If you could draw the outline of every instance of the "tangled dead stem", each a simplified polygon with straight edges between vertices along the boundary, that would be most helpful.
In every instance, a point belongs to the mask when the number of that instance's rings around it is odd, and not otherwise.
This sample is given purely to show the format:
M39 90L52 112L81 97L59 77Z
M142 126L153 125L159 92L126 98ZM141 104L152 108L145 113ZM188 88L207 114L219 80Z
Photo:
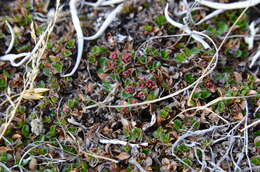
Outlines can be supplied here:
M0 165L0 171L156 171L259 171L260 167L259 60L260 53L259 40L259 0L232 1L186 0L173 1L159 0L102 0L94 1L72 0L55 1L47 0L18 0L14 1L0 1Z

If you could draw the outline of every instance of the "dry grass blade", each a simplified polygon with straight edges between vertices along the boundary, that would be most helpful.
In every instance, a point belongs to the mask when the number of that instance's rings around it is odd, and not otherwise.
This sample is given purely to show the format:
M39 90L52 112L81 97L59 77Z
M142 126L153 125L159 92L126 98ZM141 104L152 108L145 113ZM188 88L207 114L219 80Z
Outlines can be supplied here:
M1 167L5 170L9 172L12 172L11 169L9 169L6 165L1 162L0 163L0 167Z
M57 17L57 15L60 9L59 6L60 2L61 1L57 0L56 5L56 10L52 20L48 25L44 33L41 35L39 40L30 55L25 57L23 60L18 63L22 63L25 62L25 58L27 61L29 57L30 59L28 63L31 62L31 65L32 69L27 69L25 75L24 73L24 78L23 82L24 82L23 90L19 95L16 100L12 101L11 99L9 100L12 107L6 108L12 110L6 118L6 123L2 124L1 128L0 139L0 141L3 137L8 127L12 121L15 116L17 109L20 105L24 97L24 95L28 89L32 90L34 87L34 83L39 71L39 67L41 58L43 55L47 46L47 42L52 31L55 25ZM45 89L36 89L37 93L41 93L47 90Z
M88 156L94 157L94 158L106 160L110 161L114 163L118 163L120 162L114 159L110 158L108 158L103 156L97 155L93 153L85 152L83 150L83 154L87 155Z
M249 66L251 69L253 67L260 56L260 50L258 49L255 55L253 55L251 62Z
M31 89L25 90L25 91L23 95L23 98L29 100L38 100L43 98L45 96L41 95L45 92L49 91L49 89L45 88L33 88L35 89Z

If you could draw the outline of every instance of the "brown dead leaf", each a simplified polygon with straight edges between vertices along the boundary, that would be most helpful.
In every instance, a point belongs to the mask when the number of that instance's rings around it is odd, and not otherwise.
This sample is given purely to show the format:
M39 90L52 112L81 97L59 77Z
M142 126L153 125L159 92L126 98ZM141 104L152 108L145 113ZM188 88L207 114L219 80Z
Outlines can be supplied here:
M16 140L17 139L21 139L23 137L19 134L14 134L12 137L12 139Z
M221 168L223 168L224 170L228 170L229 166L229 164L225 161L224 161L220 164Z
M4 146L0 146L0 154L7 152L13 149L10 148L5 146Z
M37 168L37 163L38 165L36 158L33 157L30 162L29 165L29 169L32 170L36 170Z
M234 98L234 103L240 103L241 101L241 99L237 99L239 98L235 99Z
M90 94L93 93L95 85L94 83L90 82L85 86L85 89L86 93Z
M101 80L105 79L108 75L108 74L103 73L99 73L98 76Z
M234 119L238 120L242 120L243 118L243 114L242 113L238 113L234 115L233 118Z
M129 158L131 156L126 152L122 152L117 156L115 157L120 160L125 160Z
M123 126L124 129L130 129L130 124L128 120L122 116L121 117L121 122Z

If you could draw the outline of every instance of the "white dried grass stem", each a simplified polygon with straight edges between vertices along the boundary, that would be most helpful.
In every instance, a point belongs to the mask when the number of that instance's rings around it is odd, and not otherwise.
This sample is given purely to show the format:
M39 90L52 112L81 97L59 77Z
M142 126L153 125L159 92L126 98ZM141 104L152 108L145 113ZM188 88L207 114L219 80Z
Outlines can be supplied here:
M240 96L234 97L236 96L226 97L219 97L202 106L198 106L189 108L184 110L177 115L176 116L176 117L172 119L174 119L179 116L182 115L182 114L192 110L196 110L197 111L202 110L206 110L212 113L217 116L221 119L226 123L228 124L229 122L219 115L215 113L215 112L208 108L209 107L221 101L227 100L238 99L243 99L252 97L256 97L260 95L259 94L255 94L255 95L244 96Z
M79 0L70 0L69 4L70 8L70 11L72 19L73 24L76 31L77 39L77 55L76 62L71 72L67 74L63 75L62 76L62 77L66 77L71 76L75 73L80 63L82 57L84 45L83 34L80 24L80 21L78 17L77 11L76 4L78 1Z
M5 52L5 54L7 54L12 50L14 43L15 39L15 35L14 31L12 27L9 23L10 22L6 21L5 22L8 28L10 33L11 33L11 40L9 44L8 48Z
M227 172L221 168L221 167L214 163L210 161L209 160L209 164L210 164L215 168L213 169L217 169L218 170L214 170L212 171L223 172Z
M215 9L229 10L245 8L254 6L260 3L260 0L250 0L238 2L228 3L222 3L214 2L206 0L198 0L195 2L197 2L202 5Z
M202 18L204 19L202 19L194 25L198 25L216 16L224 12L226 10L218 9L220 10L216 10L204 17Z
M169 13L168 15L168 10L169 6L167 3L164 11L164 12L166 19L169 23L178 28L181 30L182 30L188 34L190 34L191 37L202 44L205 49L206 49L210 48L209 44L205 41L203 39L200 35L197 34L197 32L190 30L191 29L187 26L177 22L170 18Z
M38 21L44 23L48 21L48 19L37 16L34 16L33 19Z
M258 49L256 54L252 57L252 60L249 66L249 68L252 68L253 67L260 56L260 49Z
M38 41L35 46L31 52L16 54L7 54L3 56L0 57L0 60L6 61L10 61L12 66L16 67L20 66L31 58L39 49L44 40L44 39L48 33L49 31L47 28L45 31L40 37ZM17 63L16 64L15 60L22 57L25 57L22 60Z
M31 54L30 52L26 52L28 53L13 54L8 54L1 56L0 55L0 60L4 61L8 61L10 62L12 66L17 67L18 65L19 64L15 63L15 60L20 58L23 57L27 56Z
M152 115L150 123L147 124L142 127L143 132L144 131L153 126L156 122L156 114L154 113L152 113Z
M125 146L128 145L132 147L136 147L139 148L141 146L148 146L148 143L133 144L129 143L125 141L123 141L116 139L100 139L99 142L105 144L112 144L121 145Z
M226 123L229 124L229 122L225 119L210 109L208 108L208 104L204 106L202 106L192 107L184 110L178 114L178 115L173 118L174 119L178 117L184 113L189 112L187 111L195 110L196 112L200 110L202 111L204 110L209 112L213 114L219 118Z
M256 172L260 170L260 166L255 166L251 168L245 168L241 171L245 172L250 171L251 172L253 172L251 171Z
M174 15L177 16L181 16L187 14L189 12L197 11L198 10L202 10L206 8L202 7L194 7L196 8L192 8L190 11L188 10L179 11L176 7L174 10Z
M47 28L44 33L40 36L39 40L31 52L26 56L19 62L14 64L15 68L16 67L20 66L32 57L36 52L37 51L38 51L40 47L44 40L44 39L48 33L49 32Z
M256 35L259 30L259 27L254 27L256 26L256 22L254 20L249 26L250 35L245 37L244 36L245 41L248 45L248 49L251 50L253 48L254 44L254 40Z
M119 163L119 161L109 158L103 156L97 155L93 153L86 152L82 151L83 153L89 156L91 156L98 159L101 159L110 161L114 163Z
M228 140L228 144L229 144L227 149L225 150L225 154L221 156L220 160L217 162L217 166L220 167L220 165L224 160L228 159L228 157L230 153L232 146L232 144L233 146L235 142L234 133L232 133ZM216 165L213 170L214 172L216 169Z
M217 129L222 128L228 125L222 125L220 126L213 126L207 129L195 131L193 132L188 132L180 137L179 136L178 140L176 140L172 146L172 153L173 151L174 153L175 149L180 142L186 138L189 137L193 136L194 138L194 136L203 135L209 132L211 132Z
M108 27L113 21L116 17L117 14L120 13L123 8L123 5L125 4L121 4L115 8L107 17L104 22L96 33L97 34L92 35L94 36L84 37L84 40L94 40L100 37L105 31Z
M98 4L98 2L94 3L90 2L85 2L82 4L86 5L93 6L93 7L102 6L108 6L118 4L125 1L126 0L109 0L101 2Z
M194 154L198 163L201 165L201 168L200 171L203 172L201 171L205 171L206 167L207 168L212 171L212 169L211 168L207 166L206 160L205 151L199 147L195 147ZM201 162L200 158L198 154L198 150L202 153L201 157L202 161Z
M97 0L96 4L95 4L94 8L96 8L106 0Z
M11 106L8 107L6 111L9 116L6 119L7 122L2 125L3 129L0 134L0 140L2 139L8 127L12 121L16 114L17 110L17 109L20 105L23 99L23 96L28 88L34 88L34 82L36 78L39 71L38 69L40 64L40 60L46 48L48 39L53 29L57 18L57 14L59 10L59 0L57 0L56 3L56 11L55 16L53 19L53 21L49 22L49 25L48 25L46 30L40 38L37 44L39 45L40 45L43 43L42 47L37 47L37 45L35 47L33 51L29 56L30 57L34 57L30 60L32 60L32 70L26 70L26 72L24 76L24 82L22 91L19 95L19 96L15 101L15 107L13 108L12 109L11 108ZM9 109L12 111L8 112L8 110ZM44 40L45 36L47 38Z
M260 122L260 120L258 120L254 122L242 129L241 132L242 132L250 128L259 124Z
M180 11L175 10L174 14L177 16L181 16L187 14L188 12L188 10ZM199 10L206 9L202 7L197 7L192 9L191 9L190 13L191 12Z
M197 31L192 31L191 33L191 37L202 44L202 46L206 49L210 49L211 48L207 42L203 40L203 39L199 34L198 36Z
M241 172L240 164L243 158L244 158L244 154L241 152L244 152L245 147L243 147L243 148L237 159L237 162L235 162L232 152L230 156L232 157L231 158L231 159L235 167L234 171L236 171L240 170ZM232 145L231 153L233 150L234 145Z
M72 116L71 118L68 118L67 121L72 124L76 126L80 127L86 130L88 129L80 123L76 121L75 120Z
M2 171L6 171L5 170L9 172L12 172L4 163L0 162L0 168L1 166L4 170Z
M174 26L182 30L183 30L189 34L190 32L189 28L186 26L171 19L168 13L169 4L167 2L164 12L165 16L168 22Z
M245 99L244 98L245 106L245 111L246 113L244 117L245 120L243 121L245 121L244 126L245 130L242 132L244 132L243 139L244 144L242 153L246 155L244 156L246 156L249 168L253 168L252 167L251 161L248 154L248 149L249 151L248 146L249 142L247 141L249 141L248 134L248 127L247 129L248 123L248 119L249 113L247 100Z

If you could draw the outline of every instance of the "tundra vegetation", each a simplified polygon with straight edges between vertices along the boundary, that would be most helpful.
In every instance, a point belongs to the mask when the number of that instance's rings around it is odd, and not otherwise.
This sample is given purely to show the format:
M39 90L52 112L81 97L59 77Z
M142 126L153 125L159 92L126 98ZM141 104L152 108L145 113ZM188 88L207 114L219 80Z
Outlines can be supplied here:
M96 0L20 0L4 1L0 0L0 9L0 172L19 171L42 171L47 172L66 171L120 171L124 172L175 171L260 171L260 93L259 67L260 45L260 19L260 0L218 0L214 1L206 0Z

